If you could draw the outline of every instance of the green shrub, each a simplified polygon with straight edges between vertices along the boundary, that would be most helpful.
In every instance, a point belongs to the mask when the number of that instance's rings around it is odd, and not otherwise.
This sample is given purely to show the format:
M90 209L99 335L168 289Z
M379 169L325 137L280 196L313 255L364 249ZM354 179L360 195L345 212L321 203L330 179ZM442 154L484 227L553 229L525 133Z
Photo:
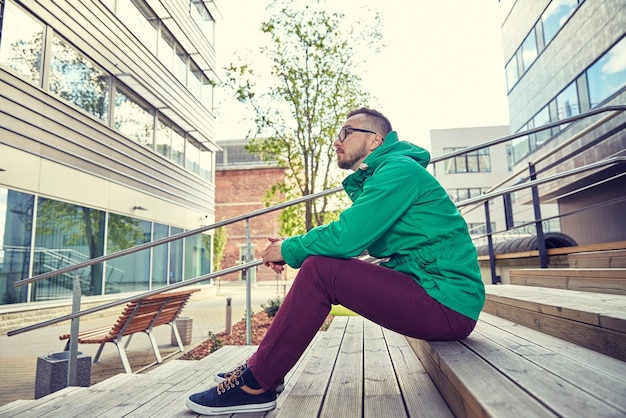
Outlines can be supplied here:
M267 304L262 304L261 306L269 317L274 317L276 314L282 303L283 299L279 296L276 297L276 298L268 300Z

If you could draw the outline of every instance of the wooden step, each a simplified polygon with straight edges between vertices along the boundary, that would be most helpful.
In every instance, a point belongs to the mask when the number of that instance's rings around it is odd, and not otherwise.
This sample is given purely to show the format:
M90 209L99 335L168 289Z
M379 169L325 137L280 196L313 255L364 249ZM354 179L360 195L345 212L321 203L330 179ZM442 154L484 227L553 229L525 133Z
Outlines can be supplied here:
M489 314L482 313L475 331L463 341L447 342L430 342L414 339L408 340L457 417L515 417L520 416L613 417L626 415L626 363Z
M616 249L618 250L594 251L573 253L567 255L569 266L573 268L626 268L626 249Z
M515 269L509 271L509 276L510 284L528 286L544 287L602 293L626 295L626 268L548 268L544 269Z
M484 311L562 339L616 358L626 362L626 296L622 295L594 293L569 290L510 285L487 285L486 290L486 299Z
M309 417L390 416L399 417L420 416L454 418L452 412L403 336L384 329L360 317L336 317L327 331L318 333L300 360L285 378L285 389L278 397L275 410L248 416L288 418L296 416ZM174 360L143 374L120 374L88 388L67 388L36 400L25 402L16 402L0 407L0 417L21 416L102 416L119 417L186 416L190 414L184 402L190 394L205 390L215 385L213 378L216 373L230 370L246 361L257 348L253 346L226 346L199 361Z

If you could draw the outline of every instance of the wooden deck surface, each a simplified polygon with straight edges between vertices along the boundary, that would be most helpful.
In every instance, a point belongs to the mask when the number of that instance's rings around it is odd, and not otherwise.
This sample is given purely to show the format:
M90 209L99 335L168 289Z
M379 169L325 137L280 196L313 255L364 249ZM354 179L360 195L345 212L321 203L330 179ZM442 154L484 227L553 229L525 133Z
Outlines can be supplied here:
M360 317L336 317L328 330L319 333L305 354L287 377L285 390L279 395L277 408L266 413L248 414L237 414L236 418L263 417L373 417L390 416L453 417L452 413L404 337L384 329ZM197 416L185 408L185 400L189 395L214 385L213 376L218 372L231 369L246 360L256 347L250 346L228 346L199 361L171 361L145 374L120 374L88 388L77 387L67 388L35 401L17 401L0 408L0 417L25 416L136 417L160 416L169 417L184 417Z

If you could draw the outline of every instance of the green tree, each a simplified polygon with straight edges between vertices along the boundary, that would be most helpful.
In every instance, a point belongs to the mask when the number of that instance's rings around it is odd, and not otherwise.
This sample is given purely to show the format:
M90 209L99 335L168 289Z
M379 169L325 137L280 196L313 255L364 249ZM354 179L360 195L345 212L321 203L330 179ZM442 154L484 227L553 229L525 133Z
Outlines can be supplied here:
M252 65L247 63L231 64L227 70L227 84L235 89L237 99L253 108L257 130L255 137L248 146L248 150L265 160L276 161L288 169L286 181L271 188L267 196L268 202L278 198L293 199L339 185L339 172L335 169L333 143L347 111L367 104L371 99L362 87L362 71L368 58L379 49L381 38L378 13L368 13L362 18L331 11L326 4L296 5L292 1L277 0L270 7L271 17L261 25L261 31L269 36L269 44L261 48L261 56L270 61L271 74L267 76L256 72ZM304 209L290 208L283 212L281 233L297 233L327 222L337 216L337 209L341 204L336 196L328 196L304 204ZM305 219L302 225L295 219ZM296 216L298 212L303 212L304 217Z
M213 255L212 253L213 261L214 271L219 271L221 268L221 263L223 256L226 244L227 238L226 228L227 227L223 226L215 229L213 237Z

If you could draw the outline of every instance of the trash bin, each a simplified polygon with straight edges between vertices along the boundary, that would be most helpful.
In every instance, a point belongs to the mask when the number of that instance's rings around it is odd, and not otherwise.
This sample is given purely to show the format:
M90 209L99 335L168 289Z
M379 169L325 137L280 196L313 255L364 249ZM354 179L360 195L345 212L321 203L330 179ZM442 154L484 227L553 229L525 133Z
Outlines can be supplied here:
M69 351L64 351L38 357L37 361L35 391L35 400L66 387L67 387L69 356ZM77 365L77 373L76 378L78 386L86 387L90 387L91 371L91 357L78 352Z
M182 344L185 346L191 343L192 337L192 317L180 317L175 320L175 326L177 327L179 335L181 339ZM172 329L171 336L171 345L178 346L173 330Z

